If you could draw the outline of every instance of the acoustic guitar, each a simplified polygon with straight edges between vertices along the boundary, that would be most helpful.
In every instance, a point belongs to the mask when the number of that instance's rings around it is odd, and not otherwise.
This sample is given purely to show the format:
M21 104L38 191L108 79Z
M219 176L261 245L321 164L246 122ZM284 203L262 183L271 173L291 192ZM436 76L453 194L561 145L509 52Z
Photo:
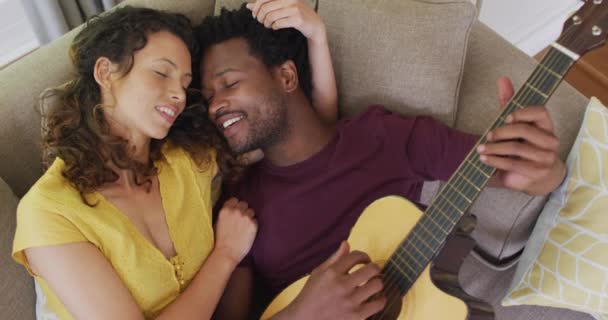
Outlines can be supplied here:
M481 318L493 320L493 312L491 307L467 295L459 288L456 273L438 272L433 274L431 270L444 252L447 239L451 237L467 211L496 170L482 163L474 147L446 185L435 197L424 213L420 212L415 205L398 196L385 197L374 202L364 211L351 231L348 241L352 249L366 252L372 260L381 266L385 287L383 292L388 298L387 307L370 319L429 320ZM564 77L569 68L585 53L605 43L608 26L608 0L588 0L564 25L563 32L522 87L512 98L488 130L492 130L504 125L506 117L512 112L530 105L544 105ZM268 319L291 303L301 290L308 279L304 277L287 288L277 296L263 314L262 319ZM477 144L486 143L485 133ZM450 294L445 293L437 287L447 290Z

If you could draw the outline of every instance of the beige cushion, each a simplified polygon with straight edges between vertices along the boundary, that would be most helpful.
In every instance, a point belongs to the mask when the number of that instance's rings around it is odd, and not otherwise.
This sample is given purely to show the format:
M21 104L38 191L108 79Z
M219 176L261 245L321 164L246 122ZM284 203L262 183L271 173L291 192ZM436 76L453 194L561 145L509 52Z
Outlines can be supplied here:
M590 103L577 139L568 158L568 177L562 187L553 193L541 214L519 263L509 294L502 303L506 305L515 305L528 304L568 308L598 315L598 319L608 319L608 261L606 253L608 249L608 218L606 214L608 210L608 110L595 97Z
M25 270L25 269L13 261L11 257L13 239L15 230L15 225L16 209L18 201L9 186L0 178L0 293L0 308L1 312L0 317L3 319L34 319L35 301L35 293L32 279Z
M320 0L318 10L327 25L329 41L337 76L341 113L351 115L371 104L383 104L390 109L409 115L420 114L431 115L449 125L455 124L456 110L469 33L476 18L476 7L468 0L437 0L427 1L405 0Z
M0 174L13 189L18 196L22 196L41 174L40 153L40 117L35 111L38 97L44 89L60 85L69 79L72 68L69 62L67 51L71 41L78 31L78 28L46 46L39 49L15 63L11 64L0 72L0 130ZM184 13L192 19L194 23L199 23L203 17L211 14L215 4L215 0L186 0L174 1L152 0L129 0L122 3Z

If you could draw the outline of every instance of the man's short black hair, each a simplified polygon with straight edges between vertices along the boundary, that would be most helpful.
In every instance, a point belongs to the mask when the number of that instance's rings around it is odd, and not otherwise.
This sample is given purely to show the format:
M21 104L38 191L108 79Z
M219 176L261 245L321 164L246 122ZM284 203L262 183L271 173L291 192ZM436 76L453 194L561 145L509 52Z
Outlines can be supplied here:
M194 85L200 86L201 78L200 63L205 52L212 46L234 38L244 38L248 44L252 55L258 58L269 68L278 66L289 60L293 61L296 65L300 87L308 99L312 102L312 85L307 43L307 39L298 31L292 28L277 30L269 29L254 19L250 10L243 5L237 10L228 10L223 8L219 16L207 16L200 25L195 28L195 36L199 42L201 57L193 57L194 63Z

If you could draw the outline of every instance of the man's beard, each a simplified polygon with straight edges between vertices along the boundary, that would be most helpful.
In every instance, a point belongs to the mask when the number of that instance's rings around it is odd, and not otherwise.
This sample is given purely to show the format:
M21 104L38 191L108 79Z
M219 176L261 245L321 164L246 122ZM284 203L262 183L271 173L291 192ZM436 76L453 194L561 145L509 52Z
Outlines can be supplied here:
M248 122L249 130L244 142L237 145L230 145L235 154L241 154L258 149L264 149L272 146L282 141L289 131L289 125L287 117L287 106L284 97L278 93L274 93L259 104L268 107L263 109L269 111L264 114L258 114L260 117L253 122Z

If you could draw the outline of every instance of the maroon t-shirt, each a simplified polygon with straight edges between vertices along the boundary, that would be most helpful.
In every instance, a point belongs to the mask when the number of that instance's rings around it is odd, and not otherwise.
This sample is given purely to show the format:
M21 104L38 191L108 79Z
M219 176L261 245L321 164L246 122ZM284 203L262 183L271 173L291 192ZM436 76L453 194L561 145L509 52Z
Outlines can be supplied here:
M275 295L287 286L310 272L331 255L348 236L351 229L364 209L376 199L389 195L401 195L415 202L419 200L423 182L430 180L447 180L477 141L477 137L448 127L428 117L404 117L377 106L373 106L356 118L341 120L337 126L337 136L319 153L300 163L286 167L277 167L265 161L255 164L237 185L230 188L229 194L247 202L255 211L259 226L257 237L249 254L240 266L251 266L269 295Z

